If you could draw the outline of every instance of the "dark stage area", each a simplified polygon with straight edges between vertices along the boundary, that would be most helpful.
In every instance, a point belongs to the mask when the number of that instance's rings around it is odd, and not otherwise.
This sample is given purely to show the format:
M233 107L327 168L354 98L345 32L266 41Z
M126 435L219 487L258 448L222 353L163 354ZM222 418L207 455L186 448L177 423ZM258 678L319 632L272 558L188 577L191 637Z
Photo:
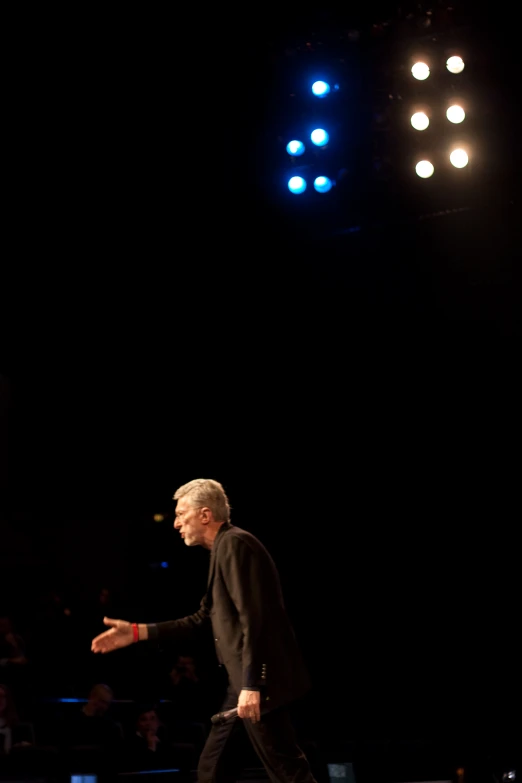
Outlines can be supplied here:
M8 187L6 260L3 267L0 378L0 780L53 783L192 779L227 680L210 637L203 646L146 643L94 656L90 641L104 630L103 616L152 624L195 613L207 585L210 551L185 545L173 527L176 487L198 477L217 479L230 497L233 524L252 532L270 551L280 575L285 604L313 682L309 695L295 705L294 722L318 783L516 783L519 765L516 555L519 496L521 287L519 85L514 70L519 32L505 9L463 3L407 6L372 2L361 8L331 4L315 10L265 4L247 9L204 8L97 17L24 19L13 27L14 69L8 127L13 168ZM291 159L285 145L321 123L330 129L330 144ZM162 753L143 754L133 739L143 714L156 725ZM241 750L245 780L268 780L248 742ZM425 83L409 81L411 58L425 51L433 73ZM455 136L469 152L469 166L459 169L442 160ZM456 131L441 112L450 98L466 106L466 119ZM409 122L409 108L431 105L430 126L423 136ZM443 65L459 44L466 63L460 83ZM314 103L308 84L324 75L337 87ZM436 161L432 180L413 174L417 152ZM331 192L315 193L312 179L321 172L335 180ZM307 191L295 196L286 185L291 174L308 179ZM83 710L96 712L97 735L87 732Z

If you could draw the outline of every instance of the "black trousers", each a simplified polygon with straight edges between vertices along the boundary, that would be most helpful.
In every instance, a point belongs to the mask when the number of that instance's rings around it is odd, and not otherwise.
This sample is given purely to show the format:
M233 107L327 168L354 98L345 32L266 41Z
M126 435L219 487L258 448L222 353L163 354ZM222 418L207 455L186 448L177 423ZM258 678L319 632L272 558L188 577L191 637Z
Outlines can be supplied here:
M270 779L274 783L315 783L307 758L299 747L288 708L282 707L262 716L260 721L256 723L236 717L221 725L216 725L212 727L199 759L198 770L198 783L233 783L241 771L242 761L238 746L246 732ZM238 696L230 685L220 711L226 711L237 706Z

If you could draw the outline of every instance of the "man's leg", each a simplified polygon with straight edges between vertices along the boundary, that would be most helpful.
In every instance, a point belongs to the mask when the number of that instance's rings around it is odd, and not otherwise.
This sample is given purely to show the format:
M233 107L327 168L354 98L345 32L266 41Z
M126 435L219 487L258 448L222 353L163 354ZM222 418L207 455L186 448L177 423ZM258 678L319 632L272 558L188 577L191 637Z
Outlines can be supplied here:
M239 735L244 735L243 721L237 717L229 720L223 724L212 726L198 763L198 783L234 783L241 768L240 754L235 751L239 740ZM222 712L237 707L238 697L230 685L221 708Z
M249 737L271 780L276 783L316 783L308 761L305 755L298 745L289 710L283 707L265 714L257 724L247 720L243 721Z

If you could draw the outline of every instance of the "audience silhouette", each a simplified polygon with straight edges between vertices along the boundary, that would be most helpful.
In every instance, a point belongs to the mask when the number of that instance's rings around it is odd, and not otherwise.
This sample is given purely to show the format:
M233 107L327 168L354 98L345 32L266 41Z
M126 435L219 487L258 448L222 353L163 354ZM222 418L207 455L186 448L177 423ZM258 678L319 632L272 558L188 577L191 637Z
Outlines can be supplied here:
M0 615L0 779L10 779L17 775L49 771L49 779L62 777L64 770L92 769L101 773L119 770L131 773L172 769L180 770L178 779L189 780L210 727L210 716L219 709L224 681L216 661L195 658L191 649L163 650L152 679L145 676L151 669L140 657L141 650L131 648L110 661L92 656L88 647L93 632L99 629L107 612L115 614L116 598L108 586L103 586L84 601L66 599L63 592L53 587L43 594L43 600L25 613L35 621L19 624L20 610L3 606ZM490 783L492 775L515 765L513 749L517 744L510 738L474 754L475 763L484 771L483 783ZM311 736L306 738L307 752L316 769L317 780L327 783L328 774L321 748ZM359 773L363 776L370 769L358 743ZM472 783L472 764L467 763L467 781ZM417 742L415 748L423 759L428 756ZM121 692L123 698L115 698L115 692ZM23 698L28 689L32 698ZM414 756L408 751L410 762Z

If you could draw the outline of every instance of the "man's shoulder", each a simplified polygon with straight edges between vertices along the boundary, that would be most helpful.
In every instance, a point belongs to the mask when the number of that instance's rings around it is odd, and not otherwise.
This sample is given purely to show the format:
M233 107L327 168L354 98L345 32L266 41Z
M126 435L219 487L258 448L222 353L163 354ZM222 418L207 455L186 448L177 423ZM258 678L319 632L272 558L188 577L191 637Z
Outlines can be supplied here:
M235 525L229 524L223 532L223 539L229 542L243 542L248 545L258 547L263 547L260 541L250 532Z
M235 537L250 536L253 535L248 531L229 522L225 524L225 529L222 534L224 535Z
M230 524L223 532L221 539L220 548L222 548L223 553L243 550L246 548L257 555L263 557L263 556L270 557L267 549L261 541L252 533L242 528Z

